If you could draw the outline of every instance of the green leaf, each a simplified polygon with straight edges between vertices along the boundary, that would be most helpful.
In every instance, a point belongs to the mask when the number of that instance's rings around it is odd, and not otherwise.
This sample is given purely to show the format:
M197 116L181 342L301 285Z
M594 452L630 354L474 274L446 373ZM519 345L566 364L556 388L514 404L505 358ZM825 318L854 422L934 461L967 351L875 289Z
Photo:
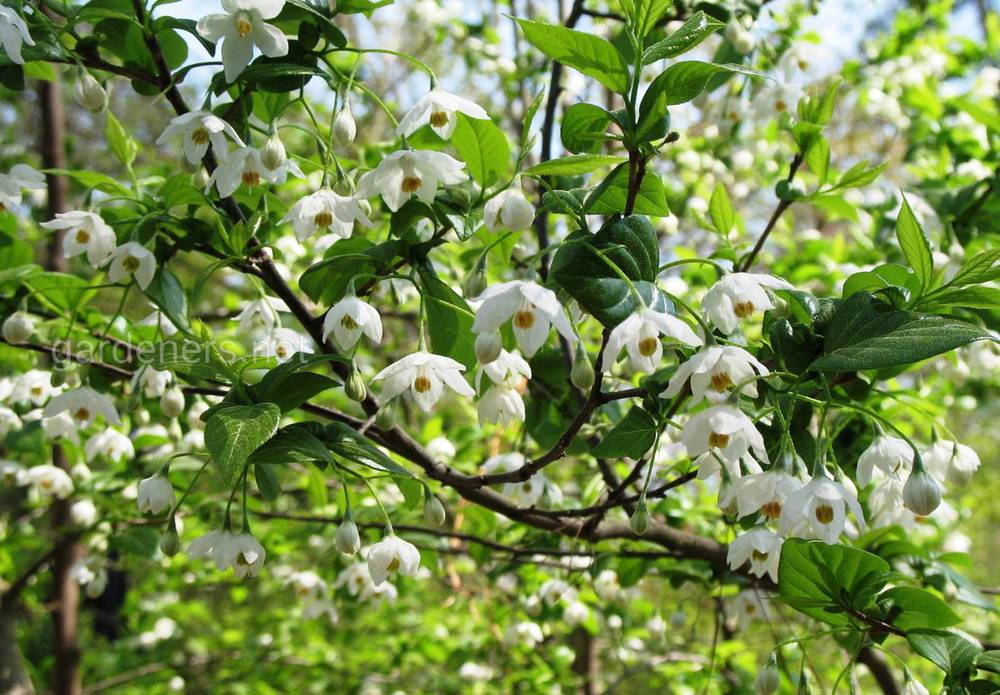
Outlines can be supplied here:
M112 195L129 197L133 195L130 189L109 176L98 172L79 170L53 169L46 169L43 173L69 177L86 188L93 189Z
M150 350L144 352L142 357L158 370L167 370L184 374L190 379L215 380L229 382L234 376L229 366L211 344L187 338L181 337L164 340L152 346Z
M561 122L561 138L564 148L568 151L574 153L597 153L602 147L605 139L604 134L613 117L608 111L596 105L585 103L572 104L564 113Z
M689 51L701 43L713 33L721 29L725 28L725 24L708 15L703 11L699 10L692 15L680 28L668 37L651 46L644 51L642 59L643 64L648 64L664 58L672 58Z
M126 131L110 110L106 110L106 116L107 120L105 134L110 148L120 162L129 168L135 160L139 150L139 145Z
M917 287L918 283L913 272L905 266L898 264L883 264L870 271L861 271L850 276L845 282L842 292L843 297L847 298L861 291L873 292L890 287L896 287L909 291Z
M323 260L309 267L299 279L299 286L312 300L327 305L331 305L343 297L350 280L357 275L376 272L387 267L396 256L403 244L397 240L392 240L376 245L360 236L337 241L326 252Z
M611 42L594 34L577 31L562 26L546 24L523 19L516 19L527 40L547 56L599 81L613 92L621 94L627 92L629 84L629 73L628 66L623 56Z
M969 671L983 650L981 646L971 638L963 633L950 630L913 630L906 635L913 650L936 665L951 676L959 676Z
M451 140L473 179L485 189L504 177L510 165L510 146L506 136L493 122L487 119L474 119L460 113Z
M255 480L259 491L261 495L265 500L272 501L281 495L281 486L273 465L257 464L254 467Z
M1000 247L980 252L971 258L966 260L949 282L948 286L959 286L982 283L1000 279Z
M713 76L722 73L737 73L761 77L760 73L744 66L733 64L719 64L696 61L682 61L672 65L652 81L641 102L639 120L640 127L647 119L660 117L665 113L668 106L687 102L698 96L706 87Z
M648 412L637 406L631 409L612 429L591 452L596 458L614 458L627 457L638 461L654 445L657 429L657 422Z
M629 168L623 164L617 167L603 182L592 191L585 204L585 211L589 214L599 214L608 215L619 214L626 208L629 184ZM632 212L636 214L664 217L670 214L666 199L666 194L662 180L656 172L648 169L640 184L639 190L636 196Z
M294 409L317 394L340 385L338 381L322 375L311 372L301 372L308 366L321 362L335 361L346 364L346 360L329 354L318 354L312 355L297 353L288 360L270 370L255 387L254 391L259 401L276 403L284 413Z
M866 160L856 164L843 174L837 182L835 188L852 188L865 186L876 180L881 172L889 165L886 163L873 167L869 167L869 162Z
M887 621L905 631L921 628L946 628L959 623L961 619L944 601L929 591L920 588L905 586L898 586L887 590L879 595L879 600L892 602Z
M189 331L190 327L187 308L188 304L184 289L175 275L165 268L161 268L144 292L163 312L171 322L179 329L185 332Z
M364 436L346 424L337 422L326 424L327 444L331 450L347 459L383 472L388 472L396 476L412 477L412 473L383 452Z
M445 283L441 281L429 267L421 267L419 272L428 332L432 349L436 353L456 359L470 369L474 367L476 363L472 326L474 315L465 300L457 294Z
M69 314L82 307L95 295L96 291L88 288L88 282L79 276L55 272L43 272L24 277L21 282L41 304L60 314Z
M987 286L974 286L970 287L956 287L938 291L926 296L919 306L924 309L934 309L942 307L956 307L986 309L996 311L1000 310L1000 289Z
M923 230L913 214L904 195L901 209L896 224L896 233L899 244L908 263L915 273L920 282L921 291L928 289L933 273L933 258L931 248Z
M557 176L573 176L585 174L603 167L617 165L627 160L624 157L600 154L576 154L539 163L525 171L525 175L540 176L552 175Z
M894 309L866 292L858 292L842 302L831 319L824 347L824 355L811 365L811 369L819 371L851 371L891 367L920 361L965 345L974 341L992 338L988 332L972 324L939 316L918 314Z
M299 423L283 428L249 455L248 462L256 466L269 465L287 465L294 462L328 464L333 462L333 457L323 442L311 433L307 425L312 423Z
M977 657L975 663L977 668L991 672L1000 674L1000 650L990 650L984 652Z
M623 9L632 20L636 36L641 39L653 29L673 4L673 0L625 0L622 4Z
M875 594L884 586L889 576L890 566L884 559L865 551L841 545L828 545L822 542L790 538L783 543L779 565L779 591L782 598L788 605L813 618L838 627L850 624L849 610L862 612L872 606Z
M227 406L217 411L208 419L205 429L205 444L223 480L230 486L235 485L242 476L249 456L259 447L272 437L277 430L280 417L280 408L272 402L249 406Z
M709 207L709 215L715 229L720 235L726 238L732 230L735 223L735 214L726 188L721 183L716 185L710 200Z

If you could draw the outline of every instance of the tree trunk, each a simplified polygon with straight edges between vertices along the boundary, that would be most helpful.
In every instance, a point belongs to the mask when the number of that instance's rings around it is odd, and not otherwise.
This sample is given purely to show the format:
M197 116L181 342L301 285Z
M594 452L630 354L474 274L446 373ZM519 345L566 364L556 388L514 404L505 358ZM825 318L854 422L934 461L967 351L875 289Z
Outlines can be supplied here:
M79 695L82 690L80 667L80 651L77 641L79 588L69 573L78 560L82 550L79 543L72 542L59 546L53 561L53 579L54 663L52 677L52 690L57 695ZM39 144L43 165L46 169L65 169L65 118L61 85L58 75L54 81L40 81L37 88L41 110L42 138ZM47 185L49 218L68 210L68 181L62 176L47 174ZM56 540L71 530L70 509L71 501L57 499L52 506L52 526ZM49 270L66 271L66 262L62 253L62 232L56 232L50 238L46 266ZM52 445L52 463L68 472L70 466L64 452L59 445Z
M576 627L571 635L571 641L575 654L572 667L574 672L580 680L578 692L581 695L596 695L597 691L598 662L596 644L593 636L585 629L581 627Z

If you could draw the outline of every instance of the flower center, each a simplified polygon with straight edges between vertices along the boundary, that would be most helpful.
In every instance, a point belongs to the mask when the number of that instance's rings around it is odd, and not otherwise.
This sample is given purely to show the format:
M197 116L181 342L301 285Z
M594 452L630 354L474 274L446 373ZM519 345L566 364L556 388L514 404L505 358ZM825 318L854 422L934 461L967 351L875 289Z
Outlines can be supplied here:
M754 562L761 563L767 561L770 553L760 551L755 549L752 553L752 559Z
M75 237L76 241L81 244L85 244L89 242L91 237L89 232L85 229L82 228L77 230Z
M237 556L236 560L237 564L243 567L249 567L253 564L247 560L244 553L240 552Z
M756 610L756 606L753 604L747 604L744 609L746 614L751 615L755 614Z
M327 228L332 224L333 220L332 214L328 210L324 210L315 215L314 220L315 225L320 228Z
M829 524L833 521L834 513L833 509L830 505L824 504L816 507L814 513L816 520L823 524Z
M734 305L734 312L736 316L742 319L747 317L753 314L755 309L753 302L748 300L749 301L736 302Z
M514 326L521 329L529 329L534 325L535 319L533 311L529 310L519 310L514 317Z
M40 481L40 486L44 489L48 490L52 488L55 482L50 478L45 478Z
M123 261L123 266L125 270L131 273L137 270L140 264L139 259L129 254Z
M74 418L82 422L88 420L90 417L90 411L85 407L81 407L73 414Z
M400 562L398 556L393 556L392 560L389 563L386 568L388 572L393 572L397 570L400 566Z
M787 111L787 106L786 102L782 99L778 99L775 103L775 110L780 113Z
M437 127L439 128L445 126L449 120L449 114L444 111L433 111L430 116L430 123L433 127Z
M639 353L645 357L649 357L655 353L658 341L655 337L648 337L641 340L638 345Z
M419 190L422 183L422 181L419 177L410 175L412 176L407 176L402 180L401 189L404 193L411 194Z
M766 503L759 509L768 519L775 519L781 516L782 505L778 500L773 500Z
M276 348L276 357L283 359L288 356L289 352L288 348L283 344L279 344Z
M730 442L730 435L713 432L708 436L708 443L710 448L723 448Z
M416 392L421 393L425 393L429 391L432 385L430 380L428 377L421 375L414 380L413 387Z
M259 172L251 168L243 170L242 179L243 183L248 186L256 186L260 184L261 178Z
M716 372L711 375L710 382L712 390L721 393L732 387L734 383L728 372Z
M522 490L527 493L527 492L531 492L532 486L530 482L524 482L522 485Z
M209 133L204 127L198 127L191 133L191 138L194 143L200 145L207 144L210 138Z
M238 32L241 38L245 37L252 31L253 27L250 17L246 12L241 12L237 17L236 24Z
M350 330L354 330L359 327L355 320L349 315L345 315L341 320L341 324L345 329Z
M38 386L35 386L30 389L31 394L35 397L39 397L41 396L43 392L42 387Z

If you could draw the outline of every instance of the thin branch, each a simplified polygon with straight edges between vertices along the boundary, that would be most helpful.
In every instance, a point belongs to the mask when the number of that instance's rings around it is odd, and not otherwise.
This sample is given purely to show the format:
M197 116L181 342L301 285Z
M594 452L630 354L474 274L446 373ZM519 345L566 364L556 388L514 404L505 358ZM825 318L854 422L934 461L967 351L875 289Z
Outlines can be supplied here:
M793 201L786 199L780 200L763 231L751 251L738 268L739 272L746 272L752 265L757 256L762 249L768 237L775 227L782 214L790 207ZM801 153L797 153L790 164L789 173L785 181L791 183L803 161L803 157Z

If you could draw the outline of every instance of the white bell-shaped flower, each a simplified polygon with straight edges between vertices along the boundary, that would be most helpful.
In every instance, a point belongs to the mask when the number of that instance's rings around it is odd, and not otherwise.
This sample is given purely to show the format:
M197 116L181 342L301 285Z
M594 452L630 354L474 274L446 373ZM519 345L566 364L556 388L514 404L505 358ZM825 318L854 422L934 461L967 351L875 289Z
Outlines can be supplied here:
M855 494L844 486L822 474L815 476L804 486L789 495L783 509L779 524L779 531L783 536L793 535L805 538L817 538L829 544L835 543L845 528L847 510L852 511L860 527L864 527L864 516Z
M372 170L362 175L358 182L357 195L365 199L380 196L391 211L395 212L413 195L429 205L435 198L438 184L453 185L467 180L468 176L463 170L465 164L444 153L425 150L400 150L387 156Z
M186 159L192 164L198 165L205 156L210 144L218 160L224 160L229 152L226 135L239 147L245 147L244 143L229 123L210 112L198 110L185 113L174 117L158 138L156 144L162 146L174 139L179 135L183 136L183 151Z
M367 562L372 582L376 586L380 585L392 574L397 572L409 576L415 576L420 565L420 555L418 549L410 543L389 532L382 540L371 547L368 553Z
M663 354L662 335L689 346L700 346L703 342L683 320L664 312L658 312L644 306L632 314L612 329L602 357L602 365L609 368L616 360L623 347L627 350L632 370L650 373L658 368Z
M89 264L95 268L104 264L115 249L116 239L114 231L98 214L79 210L62 213L58 213L54 219L40 224L41 227L52 230L66 230L63 240L63 252L65 258L71 258L85 253Z
M742 477L741 462L753 473L761 472L757 461L768 463L768 458L763 438L747 415L732 405L717 405L692 415L682 428L681 439L689 456L695 457L695 462L699 467L699 478L706 478L720 470L720 464L716 456L722 459L730 476L735 479Z
M88 387L80 387L53 397L44 408L42 412L43 418L52 418L63 412L68 413L78 428L86 427L93 423L97 417L103 417L108 424L116 424L120 422L119 415L111 398Z
M147 513L158 514L172 508L176 500L174 488L167 477L158 472L152 476L140 480L138 484L137 502L140 513Z
M198 34L212 42L222 42L222 57L226 81L232 83L251 62L255 45L265 55L272 58L288 55L288 41L281 30L265 21L277 17L283 8L286 0L222 0L222 7L226 14L212 14L202 17L197 24Z
M526 229L533 223L535 216L535 208L527 199L520 187L512 186L491 198L484 206L484 223L489 231L494 232L503 229L515 231Z
M351 294L346 296L339 301L327 312L323 325L323 338L327 340L332 332L341 350L350 351L364 333L375 345L381 342L383 331L381 317L375 308Z
M21 50L23 43L33 47L35 43L31 37L26 24L14 9L0 5L0 44L9 59L15 63L21 65L25 62L22 56Z
M128 278L134 279L142 291L148 287L156 272L156 260L154 254L137 242L128 242L115 248L102 264L111 262L108 271L108 280L114 283L121 282Z
M778 582L778 567L783 539L775 533L765 528L756 528L739 535L729 546L727 557L727 563L734 572L749 562L750 566L750 573L755 576L761 577L767 574L773 582Z
M750 379L756 375L765 376L770 373L765 365L744 349L734 346L709 345L681 364L670 380L667 387L660 395L664 398L672 398L678 395L685 384L689 381L692 394L691 405L697 404L704 398L716 403L724 401L734 387L745 382L739 392L752 398L756 398L758 393L755 380Z
M702 301L702 305L712 323L726 334L732 333L738 326L741 319L747 318L756 312L771 309L774 305L766 289L793 289L793 286L784 280L771 275L738 272L727 274L716 282L706 293Z
M296 237L299 241L303 241L317 233L324 230L346 240L352 235L355 221L371 227L372 223L367 214L367 203L352 196L342 196L327 188L323 188L298 200L280 222L291 223Z
M863 488L872 480L876 468L886 475L899 477L912 466L914 454L913 450L905 440L884 434L877 435L870 445L859 457L856 473L857 484Z
M418 406L426 412L430 411L440 398L446 385L461 396L473 397L476 393L463 377L464 365L451 358L419 350L386 367L374 377L373 381L384 381L382 395L385 401L395 397L409 389Z
M409 110L400 121L397 130L398 135L408 136L424 125L429 123L434 132L443 139L449 140L457 124L456 113L462 113L474 119L489 119L487 112L477 104L467 99L440 89L432 89Z
M46 188L46 180L43 174L27 164L18 164L13 166L8 174L0 174L0 212L17 208L22 204L22 189L39 190Z
M508 320L512 320L513 331L520 347L528 358L532 357L546 340L552 326L571 344L575 344L576 339L566 314L554 292L531 281L516 280L492 285L485 290L480 297L481 303L477 311L473 326L474 333L486 333L496 331Z

